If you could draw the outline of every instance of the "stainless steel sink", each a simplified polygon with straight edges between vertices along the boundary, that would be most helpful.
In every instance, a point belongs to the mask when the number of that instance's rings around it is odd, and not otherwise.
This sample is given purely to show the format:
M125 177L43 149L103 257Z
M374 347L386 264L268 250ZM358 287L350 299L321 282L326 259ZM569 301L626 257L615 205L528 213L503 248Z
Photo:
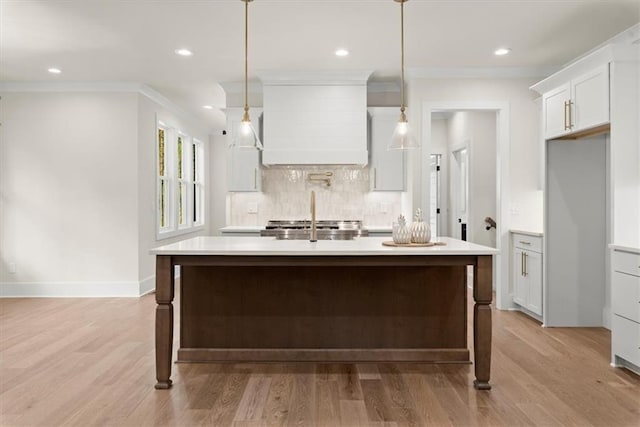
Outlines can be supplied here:
M318 229L316 231L318 240L352 240L356 237L369 235L366 230L352 229L348 230L332 229ZM277 240L309 240L311 235L311 229L281 229L279 230L273 230L271 235L275 236Z

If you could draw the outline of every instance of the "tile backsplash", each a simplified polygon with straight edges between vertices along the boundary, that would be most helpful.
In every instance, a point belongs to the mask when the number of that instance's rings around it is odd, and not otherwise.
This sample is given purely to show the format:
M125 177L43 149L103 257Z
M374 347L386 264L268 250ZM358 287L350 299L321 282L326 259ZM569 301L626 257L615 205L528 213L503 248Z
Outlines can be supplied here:
M370 192L370 169L354 166L274 166L262 169L263 193L229 193L227 201L227 225L242 226L263 226L270 220L310 219L310 195L313 189L316 193L316 211L318 220L362 220L365 226L390 226L392 222L401 212L401 192ZM330 187L322 182L313 182L308 180L310 174L332 172Z

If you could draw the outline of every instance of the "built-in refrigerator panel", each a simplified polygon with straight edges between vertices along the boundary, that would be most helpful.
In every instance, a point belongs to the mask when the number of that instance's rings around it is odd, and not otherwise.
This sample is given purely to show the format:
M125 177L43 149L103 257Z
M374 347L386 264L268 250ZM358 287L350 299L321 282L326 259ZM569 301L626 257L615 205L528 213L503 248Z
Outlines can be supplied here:
M546 155L547 169L545 209L545 255L546 259L545 278L545 305L544 320L545 326L603 326L603 312L606 303L608 223L607 170L608 134L574 140L547 140Z

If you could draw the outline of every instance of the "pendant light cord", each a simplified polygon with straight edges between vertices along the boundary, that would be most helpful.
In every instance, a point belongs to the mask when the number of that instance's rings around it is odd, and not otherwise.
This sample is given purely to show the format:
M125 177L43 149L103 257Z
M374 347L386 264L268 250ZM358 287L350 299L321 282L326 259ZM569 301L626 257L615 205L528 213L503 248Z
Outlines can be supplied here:
M248 115L249 106L248 105L248 4L249 0L244 0L245 6L245 54L244 58L245 62L245 105L244 107L245 115Z
M401 113L405 114L404 113L405 109L404 90L404 4L404 0L399 4L401 4Z

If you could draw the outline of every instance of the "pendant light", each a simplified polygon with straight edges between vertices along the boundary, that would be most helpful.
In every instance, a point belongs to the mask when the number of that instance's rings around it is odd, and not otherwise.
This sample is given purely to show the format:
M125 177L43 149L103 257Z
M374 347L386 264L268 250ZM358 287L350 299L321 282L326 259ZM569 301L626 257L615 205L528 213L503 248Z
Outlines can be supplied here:
M407 120L405 112L404 75L404 3L410 0L393 0L396 2L400 3L401 17L401 99L400 118L394 130L388 150L399 149L409 149L418 148L418 145Z
M244 15L245 31L244 61L245 65L244 70L245 97L244 112L239 130L234 136L233 146L241 148L247 148L260 150L264 149L258 135L252 125L249 113L248 96L248 3L254 0L241 0L245 5L245 17Z

